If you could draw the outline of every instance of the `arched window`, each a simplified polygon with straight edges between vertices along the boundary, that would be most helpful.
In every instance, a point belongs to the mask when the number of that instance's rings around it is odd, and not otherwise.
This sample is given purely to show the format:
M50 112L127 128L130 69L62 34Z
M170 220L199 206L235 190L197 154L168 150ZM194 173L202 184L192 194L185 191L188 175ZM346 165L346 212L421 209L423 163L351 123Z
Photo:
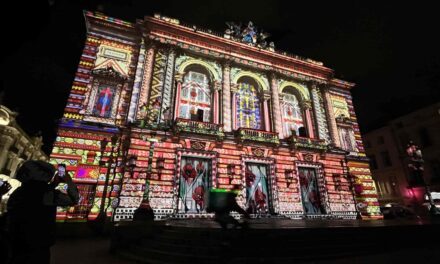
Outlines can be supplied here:
M300 128L304 126L304 121L302 111L299 105L299 102L297 97L292 90L294 89L290 87L284 90L285 94L284 93L282 108L281 106L282 112L282 119L284 134L287 137L292 135L292 130L294 130L297 136L304 133L300 133Z
M239 80L239 87L236 98L236 128L244 127L242 128L260 129L262 128L261 111L261 107L260 100L258 94L257 85L251 80L244 79L240 82Z
M207 75L202 71L190 70L185 76L182 86L179 101L179 111L178 116L179 118L190 119L196 121L211 122L211 91L209 85L209 79Z

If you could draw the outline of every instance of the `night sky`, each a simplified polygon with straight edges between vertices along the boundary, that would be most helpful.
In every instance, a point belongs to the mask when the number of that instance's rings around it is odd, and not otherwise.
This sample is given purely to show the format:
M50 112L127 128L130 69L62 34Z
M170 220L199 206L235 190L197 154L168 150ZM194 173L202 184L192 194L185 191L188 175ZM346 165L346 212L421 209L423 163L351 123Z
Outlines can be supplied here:
M4 90L3 104L20 113L18 122L31 136L41 131L45 144L44 150L49 153L55 136L57 119L61 118L84 44L86 31L82 10L101 10L107 15L133 22L156 12L179 19L184 22L221 32L226 28L225 21L247 22L251 19L255 26L272 34L271 40L275 42L276 49L323 62L325 66L335 69L336 77L358 84L352 91L355 107L362 132L379 127L390 119L436 102L440 102L440 63L438 29L440 17L434 5L401 2L397 4L371 1L306 1L293 1L255 0L249 1L229 0L205 1L160 0L138 1L53 1L34 1L30 4L16 1L7 9L15 18L2 17L3 53L1 57L1 90Z

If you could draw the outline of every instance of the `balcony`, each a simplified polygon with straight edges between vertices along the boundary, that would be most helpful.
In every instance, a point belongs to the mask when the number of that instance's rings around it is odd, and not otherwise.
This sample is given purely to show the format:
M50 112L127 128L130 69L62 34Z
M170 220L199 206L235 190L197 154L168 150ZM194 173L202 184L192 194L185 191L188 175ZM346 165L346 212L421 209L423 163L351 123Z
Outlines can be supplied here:
M324 140L295 136L291 136L287 138L287 139L291 146L296 149L308 149L322 151L327 149L327 145Z
M266 143L275 144L279 144L280 142L278 137L278 133L274 132L265 131L252 129L248 128L239 128L237 132L238 138L241 143L245 142L246 141L250 141Z
M187 119L177 118L174 126L174 130L178 133L190 133L202 135L215 136L220 140L224 138L223 125L221 124L217 124L205 122L195 121Z

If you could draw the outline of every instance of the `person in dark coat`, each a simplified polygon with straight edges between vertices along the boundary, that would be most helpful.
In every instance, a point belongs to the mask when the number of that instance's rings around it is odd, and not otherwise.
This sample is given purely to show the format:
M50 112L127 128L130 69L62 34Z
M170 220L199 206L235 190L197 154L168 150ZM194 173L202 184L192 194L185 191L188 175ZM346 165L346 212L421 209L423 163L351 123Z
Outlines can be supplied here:
M53 166L47 162L39 161L26 161L17 172L16 178L23 184L13 192L9 199L7 207L7 229L11 238L12 252L12 257L9 263L50 263L50 247L55 244L56 210L56 206L73 206L78 202L79 196L77 188L70 177L66 172L63 177L58 174ZM55 189L61 181L67 184L67 193Z
M238 187L237 186L235 191L223 193L228 196L226 198L226 202L225 206L216 208L214 209L215 215L215 221L218 222L223 229L227 229L228 225L232 224L233 228L241 227L242 228L248 228L247 220L241 223L236 219L230 215L231 211L235 211L241 215L243 215L246 220L250 218L249 214L242 208L238 204L236 200L237 192Z
M5 230L5 218L6 218L3 213L1 216L0 214L0 263L4 263L1 261L4 260L8 258L9 256L9 247L10 249L9 243L8 236ZM1 202L3 195L4 195L9 192L12 187L11 186L7 181L4 181L0 179L0 202Z

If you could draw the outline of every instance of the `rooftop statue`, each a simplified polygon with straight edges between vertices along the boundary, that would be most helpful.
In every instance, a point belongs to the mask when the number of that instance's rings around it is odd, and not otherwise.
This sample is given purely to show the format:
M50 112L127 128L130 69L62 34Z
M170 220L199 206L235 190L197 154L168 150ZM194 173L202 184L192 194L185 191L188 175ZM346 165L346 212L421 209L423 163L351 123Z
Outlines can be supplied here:
M234 22L226 22L227 28L224 35L226 38L245 43L251 46L267 49L274 51L274 43L272 42L268 45L266 39L270 37L270 34L262 30L259 30L254 26L252 21L249 21L247 26L243 27L241 22L238 24Z

